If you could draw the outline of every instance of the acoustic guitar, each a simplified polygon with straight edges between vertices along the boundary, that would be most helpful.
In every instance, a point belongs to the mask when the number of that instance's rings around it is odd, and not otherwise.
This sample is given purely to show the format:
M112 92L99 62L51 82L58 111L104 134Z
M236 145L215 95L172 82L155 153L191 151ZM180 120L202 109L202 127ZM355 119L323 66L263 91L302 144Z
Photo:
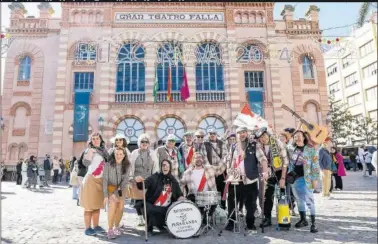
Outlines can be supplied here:
M300 116L293 110L287 106L283 104L281 107L287 111L288 111L302 122L302 126L304 131L309 133L311 140L318 144L322 144L328 136L328 128L323 126L318 125L313 123L310 123L305 120Z

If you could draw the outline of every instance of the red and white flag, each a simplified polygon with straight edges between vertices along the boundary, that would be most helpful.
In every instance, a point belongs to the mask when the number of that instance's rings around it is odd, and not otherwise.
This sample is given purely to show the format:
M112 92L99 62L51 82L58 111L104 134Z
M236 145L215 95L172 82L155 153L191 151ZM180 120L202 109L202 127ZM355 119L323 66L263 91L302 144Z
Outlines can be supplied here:
M266 127L270 133L271 131L272 133L272 126L263 118L257 114L253 113L248 104L245 104L238 115L237 116L233 123L234 126L241 127L245 127L250 130L254 130L258 129L262 127Z

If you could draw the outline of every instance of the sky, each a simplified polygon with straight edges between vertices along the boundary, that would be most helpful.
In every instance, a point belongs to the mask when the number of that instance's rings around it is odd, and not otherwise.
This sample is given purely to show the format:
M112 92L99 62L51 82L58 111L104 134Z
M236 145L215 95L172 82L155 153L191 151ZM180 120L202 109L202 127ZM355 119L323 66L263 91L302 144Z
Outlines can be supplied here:
M319 17L320 22L319 25L321 29L326 29L330 28L346 26L354 24L357 20L358 13L361 2L333 2L328 3L322 2L282 2L278 3L275 3L274 12L274 20L282 20L282 16L280 14L286 4L289 4L295 6L294 19L305 18L305 15L310 5L315 5L320 8ZM329 39L334 39L337 37L347 36L351 32L352 28L351 26L347 27L339 28L324 31L322 36L330 36ZM6 27L8 27L10 22L9 18L10 16L10 11L8 7L8 3L1 3L1 32L4 32ZM28 12L27 15L31 15L37 17L39 16L39 11L37 7L38 3L23 3ZM59 18L61 14L61 10L60 3L50 3L55 11L53 17ZM2 83L4 71L4 60L3 56L1 60L2 64L1 76L0 77Z

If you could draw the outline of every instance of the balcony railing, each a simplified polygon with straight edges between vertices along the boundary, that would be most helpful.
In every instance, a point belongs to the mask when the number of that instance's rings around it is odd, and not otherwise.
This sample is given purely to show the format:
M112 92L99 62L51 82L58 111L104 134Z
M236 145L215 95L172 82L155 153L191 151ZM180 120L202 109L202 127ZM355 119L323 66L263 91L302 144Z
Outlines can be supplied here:
M163 92L157 92L156 102L160 103L169 102L167 98L167 92L165 91ZM171 95L173 99L173 102L180 102L182 101L181 97L181 93L179 92L172 92Z
M196 101L201 102L206 102L211 101L209 102L225 101L225 92L223 91L197 91L196 94Z
M141 103L145 102L145 92L117 92L115 95L115 102L122 103Z

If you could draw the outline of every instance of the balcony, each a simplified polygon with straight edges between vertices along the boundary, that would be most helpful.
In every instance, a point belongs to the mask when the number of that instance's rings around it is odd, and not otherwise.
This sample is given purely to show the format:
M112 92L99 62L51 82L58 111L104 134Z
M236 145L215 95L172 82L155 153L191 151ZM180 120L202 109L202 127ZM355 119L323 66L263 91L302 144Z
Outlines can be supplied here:
M196 91L196 101L201 102L214 102L225 101L225 92L223 91Z
M115 95L115 102L120 103L141 103L145 102L145 92L117 92Z
M165 91L161 92L157 92L156 101L156 102L160 103L169 102L167 98L167 92ZM173 102L180 102L182 101L181 97L181 93L179 92L172 92L171 95L173 99Z

